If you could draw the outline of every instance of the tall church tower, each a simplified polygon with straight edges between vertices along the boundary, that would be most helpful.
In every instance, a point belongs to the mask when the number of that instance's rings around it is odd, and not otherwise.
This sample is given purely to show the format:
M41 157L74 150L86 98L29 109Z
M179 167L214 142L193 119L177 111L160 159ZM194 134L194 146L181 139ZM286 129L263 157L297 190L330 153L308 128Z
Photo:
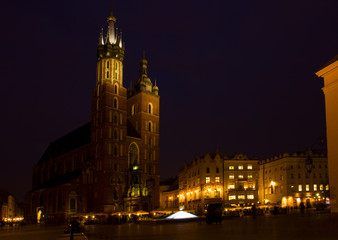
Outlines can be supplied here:
M115 26L116 20L111 10L108 20L108 27L106 35L101 30L97 51L97 67L96 86L92 95L92 117L91 132L92 166L89 167L93 173L93 181L88 198L88 208L96 212L108 213L122 211L135 211L142 210L149 211L159 207L159 183L160 179L159 164L159 88L152 82L148 76L147 60L143 57L140 66L140 74L134 88L126 89L123 85L123 62L125 49L122 40L122 34L117 32Z
M126 146L127 124L127 91L123 84L123 62L125 49L122 40L122 33L118 33L115 27L116 18L114 18L112 10L107 20L108 24L108 29L105 38L102 28L97 49L97 66L96 87L93 92L92 97L92 119L91 136L92 148L94 159L93 163L94 175L94 194L93 192L94 211L101 212L105 212L118 211L123 204L123 191L126 187Z

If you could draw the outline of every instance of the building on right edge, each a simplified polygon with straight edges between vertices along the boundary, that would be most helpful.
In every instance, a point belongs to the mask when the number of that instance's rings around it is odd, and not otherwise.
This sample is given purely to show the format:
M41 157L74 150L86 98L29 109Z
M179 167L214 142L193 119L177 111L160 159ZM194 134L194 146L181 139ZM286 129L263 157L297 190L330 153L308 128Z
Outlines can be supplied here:
M263 204L266 203L277 204L283 207L298 207L302 201L307 207L311 207L315 206L319 203L325 203L329 202L329 188L328 169L326 153L323 151L314 151L310 150L305 152L291 154L287 153L260 161L259 166L259 184L258 188L259 202Z
M328 159L329 175L331 188L330 192L331 196L331 213L338 213L337 193L338 187L338 173L337 175L338 167L338 55L337 55L320 69L316 74L319 78L320 77L324 78L324 86L322 89L325 95L326 114L327 136Z

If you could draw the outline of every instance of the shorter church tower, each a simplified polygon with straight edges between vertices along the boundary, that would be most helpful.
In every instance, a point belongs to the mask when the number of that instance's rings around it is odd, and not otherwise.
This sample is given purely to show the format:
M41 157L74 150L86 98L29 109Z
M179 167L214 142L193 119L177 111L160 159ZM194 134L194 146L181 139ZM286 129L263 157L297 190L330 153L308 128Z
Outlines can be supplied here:
M139 158L137 162L133 161L132 155L130 155L132 149L129 147L128 164L129 174L128 183L129 188L125 206L131 208L129 202L133 202L134 207L138 197L143 209L146 210L146 205L150 209L152 209L159 206L159 183L160 179L159 164L159 106L159 88L155 84L154 86L148 75L147 61L144 56L140 63L140 74L135 84L134 88L128 88L128 94L127 107L128 111L127 115L128 123L128 130L132 135L132 131L137 134L141 141L138 143L139 151Z

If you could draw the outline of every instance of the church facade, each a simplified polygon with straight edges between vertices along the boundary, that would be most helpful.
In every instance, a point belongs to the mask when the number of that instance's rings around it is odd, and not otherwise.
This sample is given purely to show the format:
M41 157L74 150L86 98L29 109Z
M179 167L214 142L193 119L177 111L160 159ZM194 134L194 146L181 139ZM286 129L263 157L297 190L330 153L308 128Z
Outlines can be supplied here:
M159 165L159 88L150 79L147 74L147 60L143 57L140 63L140 74L133 87L127 89L124 85L123 76L124 45L122 41L122 34L117 32L115 26L116 20L112 13L107 19L108 27L105 37L102 29L97 48L97 63L96 86L92 94L91 122L50 143L40 160L34 167L32 189L25 197L25 221L30 222L42 221L61 222L73 216L95 215L106 216L113 213L122 211L133 212L141 210L148 211L159 207L159 182L160 178Z

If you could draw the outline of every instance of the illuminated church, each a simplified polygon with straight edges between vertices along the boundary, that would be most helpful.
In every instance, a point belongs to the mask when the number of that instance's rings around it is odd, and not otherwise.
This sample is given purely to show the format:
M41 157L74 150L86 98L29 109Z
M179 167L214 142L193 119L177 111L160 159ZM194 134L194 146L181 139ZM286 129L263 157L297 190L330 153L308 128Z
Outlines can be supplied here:
M159 207L159 94L159 88L150 79L147 74L147 60L143 58L140 64L140 74L133 87L125 88L123 77L124 44L122 40L122 34L117 32L115 27L116 19L111 11L108 21L108 28L105 36L102 29L97 48L97 63L96 86L92 94L91 122L50 143L39 161L34 167L32 189L25 197L25 219L29 222L41 221L60 222L73 216L97 215L106 216L115 212L133 212L141 210L148 211Z

